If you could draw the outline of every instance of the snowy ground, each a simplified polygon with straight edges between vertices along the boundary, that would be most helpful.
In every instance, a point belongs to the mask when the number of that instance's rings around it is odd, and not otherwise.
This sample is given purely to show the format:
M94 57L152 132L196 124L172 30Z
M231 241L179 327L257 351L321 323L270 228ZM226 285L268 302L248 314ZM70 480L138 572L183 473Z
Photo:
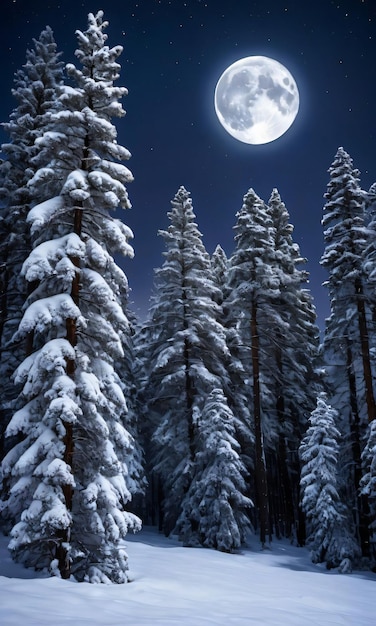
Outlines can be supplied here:
M204 549L183 548L176 541L166 539L150 527L127 541L132 583L124 585L96 585L66 581L46 577L24 569L11 561L6 548L7 540L0 535L0 625L5 626L82 626L245 626L375 626L376 575L368 572L341 575L311 564L306 550L292 547L287 543L275 542L271 551L259 551L257 544L235 556Z

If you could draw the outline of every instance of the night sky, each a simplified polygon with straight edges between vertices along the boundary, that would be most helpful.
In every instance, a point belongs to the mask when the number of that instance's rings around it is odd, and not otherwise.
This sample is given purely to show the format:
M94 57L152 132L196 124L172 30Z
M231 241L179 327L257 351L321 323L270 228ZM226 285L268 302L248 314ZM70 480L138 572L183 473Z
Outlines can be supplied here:
M47 24L51 26L65 62L75 62L76 29L86 30L87 14L103 8L108 24L108 45L123 44L121 80L117 84L128 87L129 95L122 100L127 116L117 122L119 141L132 152L128 165L136 178L128 189L133 208L123 214L124 221L134 230L135 259L123 265L130 282L135 311L145 315L153 281L153 269L162 263L163 242L156 232L168 226L167 211L179 186L184 185L192 194L193 205L207 250L210 254L219 242L229 256L234 247L232 228L244 195L251 186L267 202L274 187L278 188L295 228L294 237L307 261L320 327L329 311L327 292L321 285L326 276L318 264L323 250L321 219L329 167L339 146L348 151L361 172L361 185L366 190L376 179L376 83L375 78L376 48L376 3L372 0L318 0L314 1L222 0L119 0L91 1L1 0L2 34L0 41L0 56L2 63L2 86L0 104L0 120L5 121L16 104L10 94L14 72L24 63L26 50ZM292 127L280 138L269 144L252 146L239 142L226 133L216 118L213 101L216 82L226 67L241 58L253 55L270 56L285 65L296 79L300 94L300 110ZM1 143L8 138L1 132Z

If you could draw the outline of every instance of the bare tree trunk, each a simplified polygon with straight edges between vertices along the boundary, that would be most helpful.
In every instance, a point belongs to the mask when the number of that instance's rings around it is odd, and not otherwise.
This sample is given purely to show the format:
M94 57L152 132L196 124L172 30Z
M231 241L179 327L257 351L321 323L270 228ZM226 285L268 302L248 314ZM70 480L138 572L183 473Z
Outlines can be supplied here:
M295 520L293 499L290 476L289 475L287 464L286 443L284 435L280 432L279 436L278 449L278 466L280 478L281 493L280 494L280 501L281 505L280 518L283 523L283 532L284 536L290 538L292 534L293 525Z
M373 390L372 372L370 358L370 354L368 332L365 308L363 285L361 281L358 277L355 281L355 288L357 299L358 320L362 358L366 396L366 401L368 418L368 422L371 423L376 417L376 413L375 400Z
M254 417L255 439L255 460L256 482L260 529L260 542L264 548L267 535L270 541L268 492L266 466L262 432L261 419L260 375L259 360L260 353L259 340L257 321L257 304L253 299L251 311L251 350L253 381L253 399Z
M349 383L351 412L350 415L350 423L351 441L353 468L353 477L356 501L356 505L355 510L357 515L356 524L359 534L360 544L363 556L368 556L370 547L369 520L369 505L367 495L361 494L360 483L362 476L361 447L360 426L360 420L358 408L356 389L356 381L353 366L353 362L350 342L347 337L347 371Z
M281 346L282 339L280 331L277 329L277 337L276 360L278 370L279 378L276 391L277 396L276 407L279 427L278 454L278 464L280 491L279 501L281 508L279 515L280 522L283 526L283 535L290 538L295 518L295 514L292 488L288 465L286 444L286 440L283 431L283 426L285 419L285 400L282 387L283 373L282 350Z

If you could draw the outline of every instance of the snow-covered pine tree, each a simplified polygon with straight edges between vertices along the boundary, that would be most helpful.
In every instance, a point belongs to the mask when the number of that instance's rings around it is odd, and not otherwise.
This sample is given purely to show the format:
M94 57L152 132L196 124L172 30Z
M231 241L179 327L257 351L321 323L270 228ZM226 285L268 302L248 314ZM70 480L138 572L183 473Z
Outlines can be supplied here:
M196 454L199 446L198 421L204 409L206 399L213 389L223 389L228 385L226 365L229 356L224 329L218 321L218 290L212 278L210 259L205 249L196 222L189 193L181 186L172 202L172 208L168 215L171 223L167 230L159 231L166 243L165 261L155 274L155 291L154 300L144 333L148 342L145 351L145 363L147 378L144 392L147 403L147 411L153 433L153 473L159 476L163 496L163 529L167 535L174 531L195 475ZM189 541L189 536L197 537L194 520L190 532L186 524L184 529L185 541ZM202 534L199 541L204 542L206 537Z
M240 455L247 468L249 473L253 473L254 438L251 425L249 407L248 387L246 382L248 377L243 364L241 356L243 354L241 338L236 327L228 322L228 316L225 311L225 304L228 294L228 276L229 262L224 251L221 246L217 245L211 258L211 263L214 281L218 291L216 302L220 305L218 309L219 321L224 328L229 355L227 362L228 383L224 390L229 407L237 418L237 426L236 439L240 446Z
M274 270L274 252L273 229L270 212L264 203L251 188L244 196L242 208L237 214L235 233L236 248L230 259L229 266L228 293L225 305L228 317L228 324L236 329L242 345L241 357L248 376L249 402L253 423L255 446L254 464L255 482L254 489L261 543L263 546L271 534L266 462L265 455L265 439L278 442L278 431L275 424L265 423L266 407L270 402L268 380L270 375L265 360L273 330L284 327L274 303L279 295L279 283Z
M255 439L255 467L256 481L253 494L260 501L259 512L260 537L262 544L271 533L295 538L304 543L304 528L299 500L299 460L297 452L309 416L314 406L319 386L314 370L314 362L318 350L319 336L312 299L307 289L308 275L304 268L305 259L301 257L299 246L293 242L288 212L278 192L275 188L267 206L251 189L245 196L235 229L237 246L230 259L224 308L227 313L227 325L234 335L228 342L231 352L241 359L246 377L238 367L241 384L235 386L248 391L248 405L252 406L251 415Z
M325 196L326 200L322 221L324 228L325 249L321 262L328 273L327 285L330 298L331 314L327 321L323 345L323 355L331 388L330 402L339 412L343 445L341 459L343 482L348 487L343 499L355 516L356 533L364 556L369 553L368 508L367 496L361 494L359 487L362 476L361 456L368 425L376 416L373 382L375 365L369 349L375 345L374 326L372 319L372 288L365 263L365 252L368 247L369 233L365 221L365 194L359 186L359 172L353 166L352 160L343 148L339 148L329 172L330 179Z
M123 357L124 339L130 325L121 307L128 292L127 278L111 257L115 253L132 256L133 252L128 240L132 235L130 229L110 214L110 210L130 207L125 185L133 179L130 172L121 162L131 154L116 142L117 133L111 119L125 114L118 100L127 90L112 83L118 79L120 66L117 61L122 47L107 47L103 11L89 15L87 31L77 31L79 47L76 54L83 67L66 66L74 85L62 87L56 112L51 114L49 128L37 142L44 159L49 157L48 165L38 170L30 184L37 198L61 188L59 194L36 206L29 212L33 249L21 271L32 288L17 337L29 336L32 352L17 369L15 379L23 385L22 405L12 418L7 431L9 435L23 433L24 440L12 448L3 461L3 474L12 484L7 498L2 504L6 516L19 518L11 533L10 547L13 557L28 566L48 568L66 578L73 574L78 581L122 583L127 580L127 556L119 542L130 529L139 529L139 520L125 510L130 495L127 485L127 460L132 453L132 439L125 426L127 408L122 386L116 371L116 362ZM23 504L23 513L19 516L19 503Z
M1 238L0 257L0 276L1 294L0 317L0 346L1 352L0 387L0 459L3 455L3 437L6 426L14 409L14 402L19 391L11 380L11 375L24 356L25 345L15 345L12 339L22 316L22 310L27 294L27 283L19 277L22 264L31 250L29 231L30 227L26 221L27 214L33 201L28 183L36 171L32 161L36 153L35 141L42 135L46 126L48 113L55 105L57 90L63 81L63 67L51 28L47 26L41 33L39 39L33 41L33 48L26 51L26 62L22 69L16 72L12 93L18 104L3 127L11 142L2 144L1 149L4 159L0 167L0 234Z
M326 562L328 567L340 567L344 572L350 568L353 561L359 557L359 549L349 528L346 513L339 494L338 467L340 440L341 435L336 426L338 419L337 411L328 404L324 393L319 393L316 409L311 414L309 427L300 445L300 455L302 464L301 477L301 488L302 506L306 515L307 523L307 542L310 548L313 562Z
M251 500L244 495L247 491L245 467L240 456L240 447L236 439L235 418L221 389L212 389L200 414L195 413L194 420L196 431L196 446L194 463L192 469L193 477L182 505L182 511L175 526L177 532L187 546L201 545L227 552L232 552L240 548L245 541L247 533L250 529L250 522L246 512L253 505Z
M274 304L283 323L282 328L275 326L273 340L268 350L270 369L270 384L278 425L278 445L267 450L269 478L269 489L272 519L277 537L282 535L290 537L297 533L298 542L304 541L299 502L299 459L297 451L309 417L316 404L316 398L319 391L319 379L315 373L319 344L319 332L316 322L316 315L311 296L307 289L308 274L304 267L306 259L302 258L298 244L293 241L293 226L289 223L290 217L277 189L273 189L268 205L271 213L275 254L274 261L276 274L279 284L279 295Z

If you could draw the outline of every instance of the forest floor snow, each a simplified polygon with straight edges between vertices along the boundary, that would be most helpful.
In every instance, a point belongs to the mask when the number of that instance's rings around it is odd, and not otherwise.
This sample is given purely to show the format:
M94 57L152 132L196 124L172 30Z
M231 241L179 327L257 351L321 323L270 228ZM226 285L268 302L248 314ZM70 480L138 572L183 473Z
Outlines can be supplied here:
M255 538L240 554L228 554L206 549L184 547L174 539L167 539L153 528L146 528L136 535L129 536L126 542L129 559L131 583L122 585L108 585L80 583L53 578L27 570L12 561L7 549L7 538L0 535L0 625L5 626L275 626L374 626L376 610L376 574L369 572L357 572L342 574L311 563L306 548L297 548L284 541L275 541L268 550L261 551Z

